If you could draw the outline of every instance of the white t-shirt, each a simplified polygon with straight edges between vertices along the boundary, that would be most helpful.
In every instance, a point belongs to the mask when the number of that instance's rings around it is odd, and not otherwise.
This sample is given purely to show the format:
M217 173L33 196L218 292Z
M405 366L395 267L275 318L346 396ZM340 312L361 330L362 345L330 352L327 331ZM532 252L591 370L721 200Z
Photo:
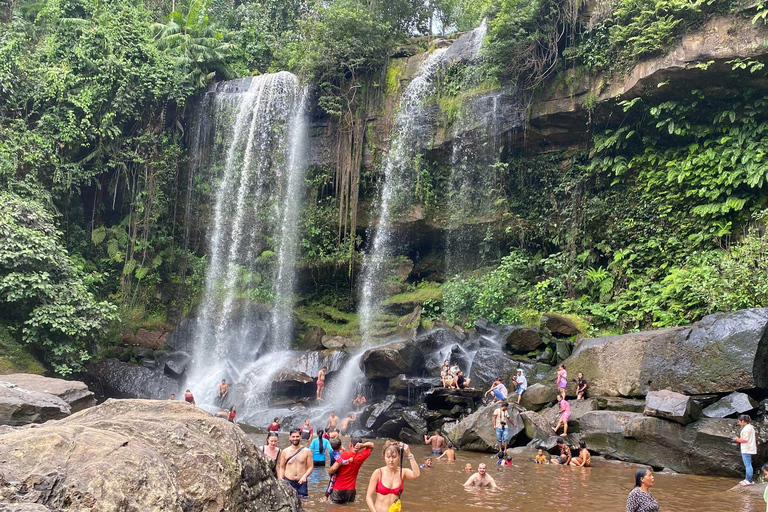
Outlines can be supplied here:
M750 424L746 424L742 429L739 437L747 442L740 443L741 453L752 454L757 454L756 438L755 431L754 427Z

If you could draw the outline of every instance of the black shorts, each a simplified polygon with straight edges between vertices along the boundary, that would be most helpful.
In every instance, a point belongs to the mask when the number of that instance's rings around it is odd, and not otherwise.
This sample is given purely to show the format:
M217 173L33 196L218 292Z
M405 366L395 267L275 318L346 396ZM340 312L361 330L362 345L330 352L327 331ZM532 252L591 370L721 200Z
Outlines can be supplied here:
M356 489L346 490L339 490L333 489L330 495L330 501L340 504L345 503L350 503L354 502L356 495Z
M295 489L297 493L300 498L308 498L308 488L307 483L299 484L298 481L294 481L287 478L282 479L287 482Z
M321 461L314 461L313 459L313 466L316 467L325 467L326 463L326 461L325 460Z

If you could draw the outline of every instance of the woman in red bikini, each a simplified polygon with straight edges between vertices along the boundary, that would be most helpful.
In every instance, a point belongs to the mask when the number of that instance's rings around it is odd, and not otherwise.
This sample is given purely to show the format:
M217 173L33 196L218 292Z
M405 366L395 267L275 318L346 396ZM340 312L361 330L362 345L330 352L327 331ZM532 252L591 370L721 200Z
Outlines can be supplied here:
M388 512L390 508L400 497L404 488L404 480L411 480L420 477L420 469L407 444L394 441L387 441L383 452L386 465L374 471L370 479L366 495L366 503L370 512ZM403 469L401 462L401 457L405 457L409 461L410 469Z

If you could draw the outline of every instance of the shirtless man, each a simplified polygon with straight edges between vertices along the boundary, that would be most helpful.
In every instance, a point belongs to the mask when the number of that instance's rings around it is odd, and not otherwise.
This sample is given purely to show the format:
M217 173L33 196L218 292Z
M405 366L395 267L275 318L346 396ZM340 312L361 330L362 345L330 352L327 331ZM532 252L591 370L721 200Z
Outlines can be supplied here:
M359 393L353 401L353 406L357 407L361 406L367 402L367 400L365 396Z
M441 436L439 431L436 430L433 436L429 437L425 434L424 436L425 444L431 445L431 453L435 455L442 455L445 444L445 438Z
M445 457L447 461L455 461L456 459L455 454L455 450L453 445L449 440L447 444L447 448L443 453L443 454L438 457L438 460L443 459L441 458Z
M324 383L327 370L327 367L323 367L318 373L317 381L316 384L317 388L316 399L319 400L323 400Z
M228 386L225 379L222 379L221 383L218 390L218 396L217 394L218 400L220 405L223 404L228 394Z
M307 480L313 470L312 451L305 447L301 446L301 435L299 429L292 429L289 435L290 446L286 448L281 452L277 469L277 477L288 482L296 491L300 498L308 498Z
M484 487L497 488L495 481L491 476L487 474L487 468L485 463L480 463L478 466L478 472L469 477L469 479L464 483L464 487Z
M351 413L341 421L341 425L340 430L342 435L346 435L349 428L350 423L356 420L357 419L357 415L355 413Z
M329 417L328 422L326 429L326 431L330 431L332 429L336 429L338 426L339 419L335 412L331 412Z

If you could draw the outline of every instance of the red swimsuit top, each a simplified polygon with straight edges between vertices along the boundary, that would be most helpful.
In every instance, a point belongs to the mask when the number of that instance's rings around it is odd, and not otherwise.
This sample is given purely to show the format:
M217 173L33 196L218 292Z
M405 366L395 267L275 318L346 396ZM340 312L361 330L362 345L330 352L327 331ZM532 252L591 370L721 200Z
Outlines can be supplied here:
M401 485L397 488L391 489L384 486L381 481L381 475L377 483L376 490L377 493L382 495L395 494L399 494L403 492L404 486L401 480Z

